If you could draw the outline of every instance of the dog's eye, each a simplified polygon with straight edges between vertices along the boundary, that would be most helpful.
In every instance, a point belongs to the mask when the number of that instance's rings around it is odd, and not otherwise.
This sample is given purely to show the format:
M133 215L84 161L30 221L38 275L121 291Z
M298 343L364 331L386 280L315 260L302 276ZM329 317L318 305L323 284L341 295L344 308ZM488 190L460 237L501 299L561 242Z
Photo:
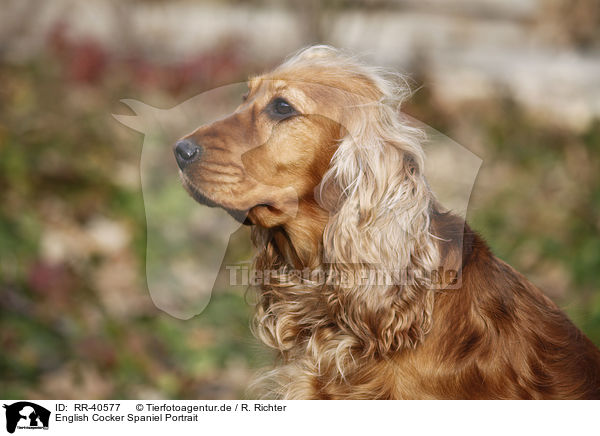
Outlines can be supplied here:
M270 105L270 111L276 118L280 119L288 117L296 113L295 109L285 100L281 98L276 98Z
M274 106L275 112L279 114L284 115L291 113L293 110L292 106L289 103L282 99L278 99L274 102Z

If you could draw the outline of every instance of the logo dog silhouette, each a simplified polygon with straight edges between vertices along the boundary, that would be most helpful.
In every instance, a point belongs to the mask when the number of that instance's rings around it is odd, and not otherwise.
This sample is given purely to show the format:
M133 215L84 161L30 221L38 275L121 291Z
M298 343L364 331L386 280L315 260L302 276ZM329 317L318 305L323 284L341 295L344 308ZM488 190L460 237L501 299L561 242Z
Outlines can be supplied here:
M40 420L41 422L41 427L48 429L51 412L45 408L34 403L25 401L21 401L8 405L2 405L6 410L6 428L8 432L12 434L21 420L26 420L20 424L24 427L40 427Z

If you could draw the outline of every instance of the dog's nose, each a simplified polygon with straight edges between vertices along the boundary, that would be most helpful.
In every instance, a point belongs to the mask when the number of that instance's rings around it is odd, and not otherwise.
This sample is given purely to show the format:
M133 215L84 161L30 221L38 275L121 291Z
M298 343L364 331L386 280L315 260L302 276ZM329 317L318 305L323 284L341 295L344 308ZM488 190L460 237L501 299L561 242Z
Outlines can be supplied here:
M181 170L185 169L186 166L195 160L199 157L202 151L200 147L193 140L189 139L184 139L178 141L175 145L174 152L176 160L178 165Z

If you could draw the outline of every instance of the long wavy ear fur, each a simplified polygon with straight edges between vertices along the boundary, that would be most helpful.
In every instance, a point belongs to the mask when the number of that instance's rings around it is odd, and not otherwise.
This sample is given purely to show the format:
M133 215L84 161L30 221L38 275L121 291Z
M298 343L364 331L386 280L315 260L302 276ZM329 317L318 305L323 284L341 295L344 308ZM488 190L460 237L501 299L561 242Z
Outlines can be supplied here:
M299 282L287 274L289 267L275 241L277 234L273 229L253 228L253 241L260 251L254 263L257 270L279 269L281 273L271 277L271 282L262 288L255 319L255 333L262 341L281 352L284 360L291 359L295 344L303 338L325 333L333 323L342 335L327 344L340 344L332 353L342 374L345 360L340 357L345 346L351 348L352 360L361 352L364 357L385 356L404 347L414 347L421 341L432 323L433 297L430 275L438 266L438 247L430 231L430 212L434 201L423 174L424 154L420 144L423 138L422 132L400 119L398 108L408 89L401 77L392 77L378 68L367 66L329 47L317 46L301 52L283 64L284 69L304 63L325 67L324 71L340 71L358 86L342 83L337 91L343 108L338 120L346 132L316 193L323 207L331 213L323 237L323 266L329 282L325 287ZM320 362L329 355L323 348L313 353ZM321 342L313 338L306 343L315 346Z
M338 281L331 289L329 300L330 310L339 326L360 339L365 354L383 356L393 350L418 345L432 323L433 293L429 278L438 265L438 248L430 232L430 211L433 199L423 174L424 153L420 145L422 133L399 118L398 109L406 88L398 85L370 67L362 66L363 74L381 97L376 101L365 101L364 97L358 96L356 105L349 108L343 118L347 134L341 142L321 185L322 190L332 189L341 194L336 204L323 205L332 213L324 234L324 262L328 264L330 278ZM322 191L321 198L331 197Z

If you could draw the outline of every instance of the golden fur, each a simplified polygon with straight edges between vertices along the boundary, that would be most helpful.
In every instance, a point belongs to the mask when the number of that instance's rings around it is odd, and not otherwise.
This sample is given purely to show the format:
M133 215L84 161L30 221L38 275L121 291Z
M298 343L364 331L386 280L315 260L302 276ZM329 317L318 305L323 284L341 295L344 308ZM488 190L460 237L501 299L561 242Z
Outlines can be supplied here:
M399 77L364 64L330 47L318 46L301 51L273 71L249 80L249 92L242 105L229 117L198 129L186 137L202 147L202 156L181 171L185 188L200 202L227 209L233 216L252 225L253 243L258 247L255 270L272 272L260 287L254 330L257 336L280 355L280 364L266 375L271 395L282 398L358 399L483 398L600 398L600 352L548 298L512 268L493 256L480 237L459 219L441 209L429 189L423 174L422 133L403 120L397 110L408 89ZM385 273L386 283L359 280L339 281L372 270ZM281 117L273 105L281 98L293 106L293 116ZM455 271L456 275L434 282L432 271Z

